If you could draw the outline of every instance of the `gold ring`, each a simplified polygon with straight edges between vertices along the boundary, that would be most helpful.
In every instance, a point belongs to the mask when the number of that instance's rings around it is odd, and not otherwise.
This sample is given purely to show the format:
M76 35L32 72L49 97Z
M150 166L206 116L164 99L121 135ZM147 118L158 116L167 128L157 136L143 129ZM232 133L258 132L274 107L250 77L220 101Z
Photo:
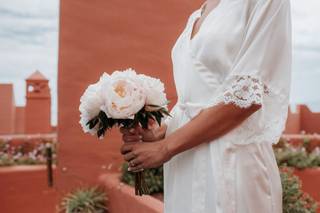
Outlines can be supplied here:
M130 161L129 163L130 167L134 167L135 166L134 162Z

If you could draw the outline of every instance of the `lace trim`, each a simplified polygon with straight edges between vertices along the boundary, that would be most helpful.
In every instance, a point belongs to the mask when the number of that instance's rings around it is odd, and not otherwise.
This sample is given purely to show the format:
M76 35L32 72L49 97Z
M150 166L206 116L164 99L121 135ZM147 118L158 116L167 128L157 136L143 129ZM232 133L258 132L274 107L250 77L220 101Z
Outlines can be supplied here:
M232 103L242 108L247 108L253 104L257 104L262 105L262 98L264 93L268 95L269 91L268 89L258 78L247 75L237 75L232 81L231 85L224 90L223 93L222 100L225 104Z

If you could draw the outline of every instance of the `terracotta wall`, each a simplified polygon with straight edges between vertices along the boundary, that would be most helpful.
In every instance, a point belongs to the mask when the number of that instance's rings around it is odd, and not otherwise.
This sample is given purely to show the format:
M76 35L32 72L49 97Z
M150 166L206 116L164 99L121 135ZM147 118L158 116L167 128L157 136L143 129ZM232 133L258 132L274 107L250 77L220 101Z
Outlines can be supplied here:
M25 134L44 133L50 133L52 128L51 125L51 99L49 98L27 98L27 101L25 109Z
M134 188L125 184L121 183L119 179L119 174L107 174L99 176L99 183L105 187L108 198L108 210L112 213L163 213L163 202L155 197L146 195L142 196L135 196Z
M123 0L94 0L90 1L84 0L60 1L60 20L58 94L58 139L59 143L58 176L58 186L66 189L85 181L94 182L100 173L106 170L117 170L123 158L119 155L120 137L115 131L110 134L102 141L83 133L78 123L79 119L78 109L80 96L88 85L96 81L103 72L132 67L143 73L158 77L166 84L169 99L175 102L175 91L172 76L171 49L176 39L183 29L190 13L201 5L202 1L198 0L192 1L183 0L179 1L166 0L160 1L141 0L137 1Z
M14 133L15 123L15 104L13 86L12 84L0 84L0 134L10 134Z
M302 130L303 131L308 134L319 133L320 133L320 112L313 112L305 105L297 105L295 109L291 107L289 109L287 122L285 132L283 133L288 134L300 134Z
M15 107L15 133L17 134L21 134L25 132L25 107Z
M47 187L47 174L45 166L16 166L12 167L4 167L0 168L0 213L56 213L57 193L55 189Z
M300 120L301 118L301 111L299 106L294 109L292 108L294 107L289 107L288 116L286 124L286 127L284 133L287 134L299 134L301 130Z
M316 133L320 133L320 112L316 113L312 112L307 106L303 105L301 107L301 129L311 134Z

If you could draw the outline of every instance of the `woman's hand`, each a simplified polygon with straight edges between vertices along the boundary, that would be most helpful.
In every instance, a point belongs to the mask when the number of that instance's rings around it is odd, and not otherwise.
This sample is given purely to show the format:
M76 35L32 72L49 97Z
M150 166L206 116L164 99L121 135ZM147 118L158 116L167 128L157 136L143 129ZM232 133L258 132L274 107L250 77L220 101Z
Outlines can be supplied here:
M140 142L136 143L125 143L122 147L120 152L124 155L124 159L128 162L129 162L129 166L128 170L131 171L136 172L149 168L155 168L160 166L171 158L171 156L164 141L165 140L162 140L157 142L151 143Z
M120 132L123 134L122 137L122 138L125 143L132 142L143 142L141 141L148 142L152 142L157 140L154 130L144 129L139 126L138 127L130 129L123 128L120 128Z
M132 142L153 142L158 141L164 138L165 133L166 129L166 126L162 125L160 128L159 126L155 121L151 120L150 119L148 129L144 129L140 126L131 129L121 128L120 127L120 131L123 135L122 138L125 143Z

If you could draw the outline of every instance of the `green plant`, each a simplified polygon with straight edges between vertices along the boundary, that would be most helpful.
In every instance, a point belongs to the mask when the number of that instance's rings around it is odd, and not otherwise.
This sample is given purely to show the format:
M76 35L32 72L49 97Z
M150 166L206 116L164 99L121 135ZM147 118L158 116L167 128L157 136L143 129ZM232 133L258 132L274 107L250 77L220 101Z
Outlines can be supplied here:
M106 203L107 199L105 192L101 189L97 187L91 187L87 188L82 188L75 190L75 191L68 194L64 197L60 205L60 212L63 213L106 213L107 211Z
M150 194L161 193L163 192L163 167L158 167L160 168L152 169L148 169L144 171L144 178L147 185L149 189ZM134 173L128 171L128 164L126 163L124 163L122 168L122 172L121 181L129 185L133 186L135 185L134 180L135 180Z
M56 142L50 142L46 143L46 141L44 141L40 143L35 143L35 144L27 142L22 143L19 145L13 145L8 141L1 141L0 139L0 167L3 166L26 165L45 164L46 162L46 147L50 145L52 147L53 155L53 162L57 161L56 160Z
M312 152L311 153L307 152L305 148L303 147L298 147L296 148L289 145L282 148L274 148L274 152L276 157L277 162L279 166L285 166L292 167L300 169L311 168L320 166L320 153L319 148L317 148Z
M300 179L296 176L294 176L291 169L281 169L281 177L283 192L283 213L316 213L317 205L317 203L307 194L302 191L301 187L301 183Z

